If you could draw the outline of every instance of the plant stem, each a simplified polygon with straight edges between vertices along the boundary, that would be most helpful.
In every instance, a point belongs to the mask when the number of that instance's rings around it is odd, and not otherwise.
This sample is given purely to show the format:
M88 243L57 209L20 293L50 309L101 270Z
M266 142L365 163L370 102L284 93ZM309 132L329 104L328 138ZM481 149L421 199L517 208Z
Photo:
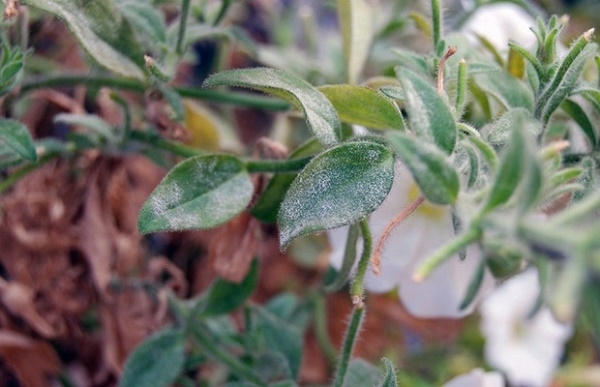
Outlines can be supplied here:
M323 352L331 365L335 364L338 354L329 337L327 329L327 317L325 300L322 294L315 291L311 297L314 310L314 330L317 342Z
M213 25L216 26L222 21L226 14L231 4L231 0L222 0L222 2L221 7L217 16L214 21Z
M182 56L184 52L182 51L184 50L183 43L185 38L185 34L187 25L187 21L189 13L190 4L190 0L182 0L182 4L179 22L178 35L176 47L176 51L179 56Z
M246 161L246 168L250 173L271 172L279 173L292 172L296 172L304 168L304 167L313 157L305 157L303 158L297 158L281 160L250 160Z
M343 260L341 268L340 268L336 277L332 282L324 286L323 290L328 293L335 292L341 289L347 281L356 259L356 248L359 232L359 226L356 224L352 224L348 230L347 239L345 247Z
M446 260L465 248L480 237L480 233L478 230L470 229L465 233L458 236L453 240L436 251L425 260L417 269L413 275L414 281L419 282L425 279L441 264Z
M73 86L81 84L93 87L107 87L140 93L143 93L151 87L146 84L132 79L111 77L79 75L58 75L24 82L21 86L20 91L20 95L42 88L53 88ZM249 93L237 92L222 92L198 88L180 87L174 87L174 90L182 97L208 101L218 103L230 104L243 107L254 108L273 111L283 111L290 108L290 104L284 101L269 97Z
M208 154L205 151L168 141L157 134L138 130L134 130L130 132L130 138L136 141L145 143L170 152L176 155L184 157L190 157Z
M442 12L440 4L440 0L431 0L432 10L432 25L433 29L432 33L433 41L433 46L434 52L437 52L438 46L440 41L442 37L442 31L441 33L442 25Z
M347 330L345 336L342 348L342 352L338 362L338 366L336 372L333 387L342 387L347 371L350 358L352 354L354 345L358 336L364 315L364 305L355 306L352 312Z
M363 307L364 278L369 265L372 249L372 238L367 220L363 219L359 222L363 241L363 250L359 261L357 270L351 290L351 296L352 302L356 307L361 308Z

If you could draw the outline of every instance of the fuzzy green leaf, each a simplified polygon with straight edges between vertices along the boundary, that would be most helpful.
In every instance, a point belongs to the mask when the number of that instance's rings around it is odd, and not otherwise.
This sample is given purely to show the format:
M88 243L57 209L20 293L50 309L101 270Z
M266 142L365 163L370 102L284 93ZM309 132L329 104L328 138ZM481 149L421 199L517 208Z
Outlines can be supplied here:
M258 280L259 268L258 261L254 260L251 265L248 273L241 283L238 284L221 279L217 279L210 288L202 311L202 316L207 317L218 316L232 312L243 304L253 292L257 284Z
M118 3L119 7L124 15L135 29L141 33L145 41L151 42L155 45L160 44L166 44L167 40L166 27L162 13L148 2L136 0L126 0Z
M255 308L256 318L257 330L262 333L268 348L282 354L287 361L291 375L295 380L299 371L302 354L303 343L302 336L302 331L296 326L275 315L265 308Z
M92 57L99 63L109 69L124 76L144 80L144 53L129 22L112 2L108 0L23 0L22 4L34 7L53 14L62 19L88 53Z
M399 110L395 104L388 98L374 90L366 87L353 85L329 85L320 87L317 89L326 96L336 109L341 120L345 122L362 125L374 129L404 129L404 123Z
M474 75L474 79L479 88L492 96L502 104L505 109L521 107L530 110L533 108L533 95L518 78L516 78L503 69L499 69L498 71L482 73Z
M279 97L291 103L304 112L307 123L315 136L325 145L332 145L338 142L341 129L340 121L335 109L326 97L310 84L294 75L281 70L266 68L251 68L247 69L224 71L211 76L204 82L203 87L231 86L251 88Z
M526 121L525 117L521 115L514 115L510 123L511 131L511 137L506 146L502 155L498 171L496 175L488 197L487 203L484 207L484 212L489 211L507 202L512 196L520 182L526 168L526 140L523 125Z
M171 385L182 371L185 361L185 335L182 329L167 328L155 334L147 339L132 352L125 363L123 374L119 383L119 387L158 387Z
M382 378L377 385L377 387L398 387L398 382L396 376L396 371L394 366L391 361L387 358L382 358L381 362L382 361L384 365L385 370Z
M5 119L0 120L0 142L7 146L14 153L24 159L32 162L37 160L37 156L35 146L28 130L23 124L15 120Z
M179 164L172 169L155 189L142 207L138 220L138 226L141 233L212 228L229 220L243 211L250 202L253 192L253 185L243 163L235 157L226 155L210 155L189 158Z
M288 191L282 203L278 216L278 222L280 229L280 242L283 249L296 237L314 232L338 227L355 222L375 210L387 196L393 182L394 160L392 152L381 144L364 141L346 143L330 149L314 158L297 177Z
M443 99L431 85L418 75L409 70L397 68L396 71L404 90L406 108L408 113L410 128L420 137L436 145L448 154L451 154L454 149L457 139L457 130L455 121L449 107Z
M590 142L593 148L597 145L597 135L593 125L584 109L580 105L574 101L569 99L565 99L561 105L562 110L566 112L579 126Z
M389 132L387 135L388 140L397 153L399 159L403 161L411 172L421 192L427 200L433 203L442 205L454 203L457 198L460 186L459 178L457 172L448 160L446 155L442 152L429 144L417 140L397 132Z

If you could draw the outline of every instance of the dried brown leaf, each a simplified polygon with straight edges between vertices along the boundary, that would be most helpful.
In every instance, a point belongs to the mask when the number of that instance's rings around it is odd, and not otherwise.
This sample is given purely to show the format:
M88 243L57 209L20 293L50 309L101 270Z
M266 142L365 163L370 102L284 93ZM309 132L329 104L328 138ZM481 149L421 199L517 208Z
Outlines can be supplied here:
M217 275L226 280L237 283L241 282L248 272L251 261L256 255L258 251L261 233L259 222L248 214L244 212L224 225L213 231L213 237L208 247L208 255L212 268Z
M35 340L13 331L2 329L0 331L0 356L4 361L13 371L24 387L36 387L49 385L49 376L53 375L57 375L60 369L60 362L52 347L46 342Z
M13 281L7 282L0 278L0 301L12 314L21 318L39 334L44 337L48 338L52 338L56 336L56 332L52 326L41 316L35 308L34 301L35 294L34 290L25 285Z

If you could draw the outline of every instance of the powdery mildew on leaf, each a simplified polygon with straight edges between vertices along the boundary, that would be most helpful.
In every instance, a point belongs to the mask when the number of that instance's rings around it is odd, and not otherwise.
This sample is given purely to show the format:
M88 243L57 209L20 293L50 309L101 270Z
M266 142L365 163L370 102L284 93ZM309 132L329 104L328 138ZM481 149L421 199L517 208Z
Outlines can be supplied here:
M383 145L367 142L356 143L347 143L331 149L316 157L298 176L290 188L281 206L278 218L280 229L280 243L283 248L294 238L313 232L337 227L354 222L370 213L381 204L390 190L393 180L393 153Z
M251 199L253 188L250 178L241 161L231 156L217 155L201 156L189 159L179 164L168 174L151 195L140 212L138 225L141 232L148 232L168 230L201 229L214 227L227 221L245 209Z
M252 69L233 70L221 72L213 75L204 82L203 87L228 86L234 86L245 87L257 90L285 99L304 112L307 123L314 134L324 145L332 145L338 142L341 125L336 111L328 99L309 83L293 75L281 70L266 68L250 68Z

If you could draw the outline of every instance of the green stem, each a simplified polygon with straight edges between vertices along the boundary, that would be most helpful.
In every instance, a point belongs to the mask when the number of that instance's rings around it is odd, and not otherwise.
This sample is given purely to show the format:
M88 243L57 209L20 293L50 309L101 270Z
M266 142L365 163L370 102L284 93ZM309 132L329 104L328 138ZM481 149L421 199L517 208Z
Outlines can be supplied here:
M246 169L251 173L272 172L277 173L296 172L304 168L311 159L313 157L305 157L303 158L297 158L281 160L252 160L246 161Z
M37 89L46 88L54 88L72 86L82 84L93 87L108 87L140 93L143 93L151 87L143 82L124 78L78 75L71 76L65 75L58 75L24 82L21 86L20 93L22 95ZM173 88L181 97L234 105L244 107L275 111L282 111L290 109L290 104L284 101L277 99L249 93L237 92L222 92L202 89L198 88L178 87Z
M213 357L228 367L230 370L244 379L260 386L266 386L265 382L257 375L253 371L250 367L240 361L225 350L217 345L212 338L212 336L202 324L196 323L193 328L194 337L199 343L206 350L207 354Z
M222 0L222 2L221 7L217 16L214 21L213 25L216 26L222 21L226 14L231 4L231 0Z
M182 4L179 23L177 43L176 46L176 51L179 56L182 56L184 52L183 41L184 43L186 29L190 6L190 0L182 0Z
M325 300L322 294L320 294L315 291L312 296L312 300L314 311L314 330L317 342L323 352L331 365L335 364L338 354L330 339L327 329L327 317Z
M431 0L432 10L432 25L433 29L432 33L433 39L433 48L436 53L438 48L439 43L442 38L442 12L440 4L440 0Z
M328 293L336 292L342 288L347 281L349 277L355 261L356 259L356 245L359 233L359 228L357 224L352 224L348 230L347 239L344 251L344 255L342 265L335 279L331 283L327 284L323 287L323 290Z
M425 279L440 265L445 261L459 252L475 241L480 237L480 231L473 229L469 229L467 232L458 236L453 240L436 251L425 260L417 269L413 275L413 279L416 281L421 281Z
M192 157L207 154L205 151L168 141L157 134L138 130L134 130L130 132L130 138L133 140L151 145L158 148L168 151L176 155L184 157Z
M341 355L338 361L338 366L336 372L333 387L342 387L347 372L350 359L356 340L358 336L364 315L364 305L356 306L353 310L343 343Z
M368 223L365 219L360 221L361 232L363 239L363 250L358 265L357 270L351 290L351 294L352 302L357 306L361 307L364 291L364 278L369 265L372 251L372 239Z

